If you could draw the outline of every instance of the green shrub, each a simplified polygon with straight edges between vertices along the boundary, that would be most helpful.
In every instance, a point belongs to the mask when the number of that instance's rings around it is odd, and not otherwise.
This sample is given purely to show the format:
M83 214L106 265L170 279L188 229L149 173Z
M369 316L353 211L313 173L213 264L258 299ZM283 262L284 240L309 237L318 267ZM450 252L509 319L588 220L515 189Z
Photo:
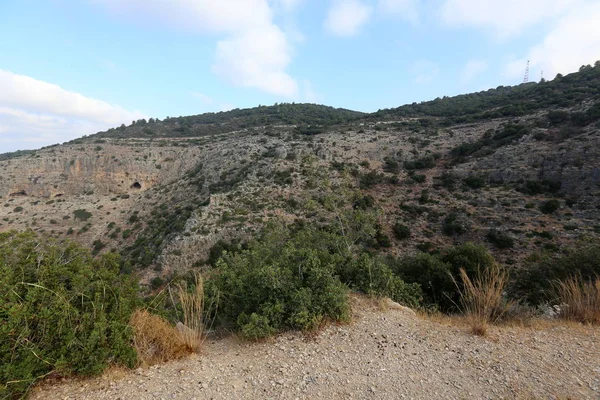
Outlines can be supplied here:
M502 249L512 248L514 245L514 240L511 236L504 232L502 232L492 229L487 233L486 237L488 241L496 246L497 248Z
M600 275L600 242L593 242L565 250L565 254L558 255L553 257L548 255L538 260L531 263L516 276L513 288L515 297L522 298L533 304L539 304L545 302L554 300L554 289L553 285L558 281L565 281L570 278L578 276L585 280L593 280Z
M442 227L442 231L445 235L449 236L458 235L464 234L467 230L466 224L460 221L457 214L451 212L444 220Z
M410 228L407 226L399 222L398 222L394 225L393 230L395 237L399 240L404 240L410 238L411 236Z
M75 220L76 219L80 219L78 220L84 221L88 220L92 215L93 214L83 209L78 209L73 212Z
M313 226L301 226L293 230L277 224L266 229L260 238L251 242L247 248L234 253L224 253L216 263L214 275L209 281L211 288L210 293L220 293L218 315L227 320L234 322L238 330L246 337L256 339L287 329L310 330L316 328L325 320L346 320L349 314L348 287L375 296L388 296L398 302L416 307L421 301L421 292L418 285L405 283L395 275L389 266L366 253L359 254L349 247L345 237L336 233L333 229L318 229Z
M544 214L549 214L553 213L560 208L560 202L555 199L554 199L546 201L539 206L540 211Z
M397 302L412 307L418 307L423 299L423 295L420 285L416 283L409 284L400 279L387 264L367 254L363 254L358 258L351 261L345 268L342 279L350 283L351 288L375 297L388 297Z
M136 362L136 355L131 343L131 333L128 322L137 300L137 287L130 277L119 275L120 258L115 254L107 254L96 260L92 259L88 251L72 243L60 244L38 236L31 232L20 233L9 232L0 235L0 338L0 383L13 382L0 387L0 398L13 398L24 394L33 382L54 371L59 374L98 375L111 363L132 367Z
M405 283L416 283L420 285L424 296L424 304L436 306L443 311L455 311L459 302L460 292L456 282L460 281L459 274L462 267L470 278L476 277L479 271L483 271L494 265L495 261L484 247L468 243L463 245L449 248L439 254L434 255L423 253L390 261L393 270Z
M21 212L23 211L23 207L19 206L15 207L13 211L16 212Z
M476 176L470 176L464 179L464 183L469 187L473 189L476 189L481 188L485 186L486 182L484 177Z
M291 236L289 230L282 227L276 227L267 231L260 240L253 241L247 249L234 254L225 254L217 261L215 278L211 282L221 295L219 309L220 315L236 322L237 327L243 335L253 339L261 338L286 329L310 330L316 328L324 319L343 320L349 317L348 292L347 287L338 279L335 273L341 258L338 254L332 253L315 242L320 234L307 228L299 231Z

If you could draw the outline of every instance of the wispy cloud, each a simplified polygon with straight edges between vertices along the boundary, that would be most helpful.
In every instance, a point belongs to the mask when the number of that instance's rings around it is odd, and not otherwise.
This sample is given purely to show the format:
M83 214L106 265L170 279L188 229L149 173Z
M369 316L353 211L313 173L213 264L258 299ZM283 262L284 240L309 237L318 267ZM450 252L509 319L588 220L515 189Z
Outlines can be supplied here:
M0 125L4 128L0 133L1 142L0 151L8 151L19 146L19 143L34 143L38 145L47 145L72 139L83 135L88 134L146 117L140 111L129 111L122 108L97 99L90 98L78 93L66 90L57 85L38 80L27 76L15 74L4 70L0 70Z
M291 98L298 94L298 84L286 71L292 59L292 48L286 35L274 21L274 13L269 0L170 0L167 7L164 0L91 0L107 8L117 15L125 16L141 23L166 25L173 29L189 31L198 34L221 35L216 46L216 59L211 69L223 79L237 86L255 88L268 93ZM279 0L278 5L290 11L301 3L297 0Z
M361 27L367 23L371 17L373 12L373 8L367 4L359 0L333 0L332 4L324 24L325 29L331 33L338 36L347 37L356 36L359 32Z
M419 12L418 10L419 0L378 0L378 10L384 14L389 15L403 19L412 23L416 23L419 18Z
M577 5L583 4L583 0L465 0L444 0L440 13L441 18L447 25L457 27L469 26L491 30L499 37L504 38L517 35L529 28L545 20L559 16L569 10L575 9Z
M505 67L506 76L512 78L519 78L523 73L528 59L531 63L532 75L538 77L543 69L545 77L552 78L558 73L574 72L583 64L593 64L596 60L600 60L600 23L600 3L591 1L586 4L573 10L562 17L552 26L541 43L532 46L524 57L518 58L508 63Z

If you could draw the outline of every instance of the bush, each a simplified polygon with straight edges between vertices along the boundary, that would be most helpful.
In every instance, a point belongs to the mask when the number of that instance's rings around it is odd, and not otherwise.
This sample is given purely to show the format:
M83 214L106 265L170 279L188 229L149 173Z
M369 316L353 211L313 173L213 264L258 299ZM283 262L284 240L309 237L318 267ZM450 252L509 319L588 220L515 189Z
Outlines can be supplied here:
M346 281L350 283L350 286L354 289L372 296L379 297L388 297L397 302L412 307L418 307L423 299L423 296L420 285L416 283L408 284L398 277L387 264L367 254L363 254L359 258L355 259L346 267L347 269L344 273Z
M470 176L464 179L464 183L469 187L473 189L476 189L481 188L485 186L486 182L484 177L476 176Z
M540 211L544 214L549 214L553 213L560 208L560 202L555 199L554 199L546 201L539 206Z
M468 243L463 245L449 248L440 254L435 255L423 253L391 261L393 271L403 280L408 283L418 283L421 287L424 297L424 304L433 305L444 311L455 311L459 303L461 286L457 286L455 282L460 280L460 270L464 269L468 277L474 279L482 272L495 265L495 260L483 246Z
M302 229L291 236L289 231L281 226L267 231L260 240L252 242L247 249L234 254L224 254L216 263L217 272L212 283L221 295L218 311L222 316L235 322L237 327L244 336L253 339L261 338L286 329L312 330L320 325L325 319L344 320L349 317L348 294L347 287L339 281L335 274L337 265L341 260L340 256L319 245L318 234L308 228ZM328 242L325 234L323 243Z
M131 343L132 336L128 323L137 300L137 287L130 277L119 274L120 260L116 254L106 254L96 260L92 259L88 251L72 243L60 244L38 236L31 232L20 233L8 232L0 235L0 338L0 382L16 382L0 388L0 397L14 397L25 393L32 383L49 373L91 375L98 375L111 363L120 364L131 367L136 364L136 355Z
M92 215L93 214L83 209L78 209L73 212L75 220L76 219L80 219L78 220L84 221L88 220Z
M551 257L547 256L536 262L531 264L522 272L516 278L513 288L514 296L521 297L525 300L535 305L550 301L556 301L555 292L553 289L553 282L562 281L566 281L570 278L577 276L584 280L589 281L594 279L600 275L600 243L596 242L566 250L566 253L557 257Z
M504 232L502 232L492 229L487 233L486 237L488 241L496 246L497 248L502 249L512 248L514 245L514 240L511 236Z
M446 236L461 235L467 231L467 227L465 223L460 221L457 214L453 213L447 216L444 220L442 227L442 231Z
M399 222L398 222L394 225L393 230L394 234L397 240L404 240L410 238L411 236L410 228L407 226Z
M292 231L284 226L270 226L260 238L250 243L247 248L236 253L224 253L216 263L214 275L208 282L211 288L208 293L219 293L220 299L217 312L222 318L234 322L237 328L245 337L256 339L268 336L286 329L313 330L326 320L345 320L349 317L348 287L375 296L388 296L398 302L411 306L417 306L421 300L420 285L404 283L388 265L366 253L358 254L349 248L345 237L325 229L304 226Z

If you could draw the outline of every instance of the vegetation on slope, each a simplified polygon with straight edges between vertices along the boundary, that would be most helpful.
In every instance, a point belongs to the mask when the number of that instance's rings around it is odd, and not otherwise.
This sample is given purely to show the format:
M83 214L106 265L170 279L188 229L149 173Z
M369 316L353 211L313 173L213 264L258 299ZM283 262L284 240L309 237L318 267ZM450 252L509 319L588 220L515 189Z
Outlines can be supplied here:
M362 117L364 113L344 109L312 104L281 103L270 106L262 106L246 109L237 109L229 111L216 113L208 113L192 116L170 118L168 117L162 121L155 119L133 121L129 127L123 126L93 135L94 139L115 138L148 137L163 138L204 136L230 132L243 129L272 125L296 125L307 129L311 126L315 127L324 127L346 123Z
M11 232L0 234L0 338L0 398L14 398L25 392L37 380L50 374L61 375L75 374L94 375L101 373L110 363L133 367L136 362L136 355L131 345L130 315L138 302L137 285L132 277L119 274L120 261L118 255L108 254L93 260L88 250L72 243L60 244L28 232L20 233Z
M576 106L587 100L600 100L600 60L593 66L582 66L578 72L563 76L558 74L554 80L505 87L503 86L485 91L451 97L438 98L434 100L420 103L414 103L391 109L384 109L370 115L369 119L380 120L394 118L416 118L435 117L444 119L444 124L448 125L511 116L519 116L532 113L541 109L554 108L566 108Z

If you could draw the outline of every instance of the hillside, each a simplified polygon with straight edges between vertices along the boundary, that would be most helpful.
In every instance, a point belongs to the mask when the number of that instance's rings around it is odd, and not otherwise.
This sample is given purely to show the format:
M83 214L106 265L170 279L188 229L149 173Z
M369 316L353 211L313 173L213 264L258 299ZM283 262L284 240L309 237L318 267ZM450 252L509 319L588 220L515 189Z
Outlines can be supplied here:
M0 397L19 398L44 376L96 376L115 363L131 367L176 359L199 349L206 329L233 333L249 340L264 339L295 330L315 334L326 327L335 344L349 337L365 345L364 352L348 358L323 350L338 373L344 364L356 366L364 355L374 359L388 342L367 340L370 328L412 338L423 330L437 330L433 351L420 338L411 355L396 353L377 368L405 369L398 359L415 361L407 379L422 382L423 365L438 365L439 376L453 377L457 368L470 376L451 388L433 381L429 398L445 392L450 397L589 396L599 385L592 377L596 367L580 354L598 340L593 326L583 334L564 320L592 325L600 323L600 108L600 63L556 80L442 99L367 114L317 105L285 104L215 114L144 121L35 151L16 152L0 155L0 335L9 339L0 342ZM352 306L357 294L393 303L395 309L415 308L426 315L463 315L477 341L412 316L408 319L370 313L364 326ZM273 396L290 397L284 386L312 373L296 366L287 381L266 370L255 389ZM390 399L399 388L389 381L396 373L379 375L368 366L354 368L377 380L366 389L357 382L351 389ZM417 360L439 360L450 342L459 340L458 354L488 352L484 358L470 357L477 369L451 357L443 365ZM332 377L329 396L343 395L344 374L333 377L321 369L318 378ZM129 383L113 393L90 391L90 398L132 395ZM585 384L561 375L564 370L583 374ZM203 390L238 395L210 382ZM509 325L543 327L523 334ZM190 366L194 379L213 379ZM157 387L153 391L158 398L175 394ZM519 377L520 371L530 371L536 381ZM175 393L187 397L195 388L187 387ZM542 331L550 319L559 330ZM350 323L347 332L329 322ZM217 346L239 346L226 340L213 343ZM548 353L559 361L556 368L549 365ZM498 356L509 360L487 368ZM417 385L404 393L414 398ZM237 364L239 357L223 352ZM558 342L562 352L551 352Z
M516 265L533 252L557 252L585 237L599 236L599 172L600 65L548 82L509 87L400 107L367 115L346 110L303 104L286 104L198 116L143 121L64 144L21 155L16 154L0 162L0 194L5 204L0 210L0 230L29 228L61 238L70 237L93 247L95 252L118 249L138 268L144 268L147 278L162 277L203 263L218 240L246 239L272 217L311 220L305 204L311 197L309 165L337 181L345 170L379 213L380 251L397 255L425 251L468 241L485 244L504 263ZM408 239L397 239L392 229L397 225L405 225L411 232Z

